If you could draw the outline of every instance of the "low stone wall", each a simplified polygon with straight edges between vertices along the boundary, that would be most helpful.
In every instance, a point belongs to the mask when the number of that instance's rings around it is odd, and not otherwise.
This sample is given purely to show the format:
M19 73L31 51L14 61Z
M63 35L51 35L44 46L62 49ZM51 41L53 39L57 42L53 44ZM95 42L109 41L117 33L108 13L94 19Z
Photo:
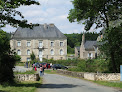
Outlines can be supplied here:
M39 78L39 74L16 74L15 77L18 81L39 81L40 77Z
M108 81L113 81L120 80L120 73L91 73L79 72L75 72L64 70L57 70L57 73L62 74L69 75L70 76L82 78L90 80L95 80Z

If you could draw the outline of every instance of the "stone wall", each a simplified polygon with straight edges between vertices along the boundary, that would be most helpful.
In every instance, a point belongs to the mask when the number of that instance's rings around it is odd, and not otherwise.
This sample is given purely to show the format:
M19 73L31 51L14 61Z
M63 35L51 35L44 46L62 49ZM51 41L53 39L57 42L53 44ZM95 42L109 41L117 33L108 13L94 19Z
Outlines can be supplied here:
M19 81L39 81L40 77L39 78L39 74L19 74L15 75L15 78Z
M113 81L120 80L120 73L91 73L79 72L75 72L64 70L57 70L57 73L63 74L75 77L83 78L89 80L94 80L107 81Z

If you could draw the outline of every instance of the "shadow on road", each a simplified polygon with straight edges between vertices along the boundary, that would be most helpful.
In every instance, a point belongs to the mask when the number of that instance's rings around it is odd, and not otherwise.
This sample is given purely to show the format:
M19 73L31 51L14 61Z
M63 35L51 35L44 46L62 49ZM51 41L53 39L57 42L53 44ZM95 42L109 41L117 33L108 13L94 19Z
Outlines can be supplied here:
M66 84L44 84L39 87L41 88L69 88L78 87L79 85ZM86 85L81 85L84 86ZM81 87L81 86L80 85L80 87Z

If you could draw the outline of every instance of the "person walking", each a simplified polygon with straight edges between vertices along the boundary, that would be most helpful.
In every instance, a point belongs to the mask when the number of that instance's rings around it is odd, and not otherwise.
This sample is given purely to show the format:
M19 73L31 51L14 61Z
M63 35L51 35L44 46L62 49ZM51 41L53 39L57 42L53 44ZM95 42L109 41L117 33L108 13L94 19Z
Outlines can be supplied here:
M41 64L40 69L40 76L42 76L43 68Z
M44 68L45 70L44 65L42 65L42 69L43 69L42 73L44 76Z
M37 71L36 65L35 67L35 71Z

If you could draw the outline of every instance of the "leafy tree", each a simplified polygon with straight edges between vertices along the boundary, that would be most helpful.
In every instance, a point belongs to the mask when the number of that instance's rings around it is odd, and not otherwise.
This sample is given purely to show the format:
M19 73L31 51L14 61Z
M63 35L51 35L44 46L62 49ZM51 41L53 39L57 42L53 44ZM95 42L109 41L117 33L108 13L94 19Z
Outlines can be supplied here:
M32 52L30 56L30 57L33 62L36 58L35 54Z
M22 5L29 5L34 4L39 5L39 3L33 0L0 0L0 27L4 27L7 23L8 24L14 27L20 26L23 27L29 27L31 26L27 24L27 20L25 20L23 14L22 16L21 12L17 11L16 8L20 7ZM15 16L19 16L23 19L19 19L21 20L15 18Z
M14 27L19 27L17 26L24 27L30 27L30 28L35 25L31 25L27 24L27 20L24 19L24 16L20 13L22 12L20 12L15 9L19 7L22 5L28 5L35 4L39 5L39 3L33 0L0 0L0 28L3 27L8 24ZM13 72L13 70L12 70L14 66L16 61L18 61L18 57L10 50L9 40L9 36L4 31L0 30L0 84L6 82L13 82L14 77ZM19 16L21 18L20 20L15 18L15 16Z
M11 51L10 52L9 38L7 35L7 33L1 30L0 31L0 84L4 83L5 82L13 82L14 79L13 70L15 63L18 59L16 56L16 54Z
M103 51L108 58L106 59L109 59L111 62L109 62L109 71L114 72L120 72L120 66L122 63L122 53L121 55L122 49L122 31L120 30L122 30L121 26L117 26L119 27L116 27L109 29L105 31L106 33L105 34L105 38L102 40L106 42L105 43L102 47L101 45L101 49L100 47L101 51ZM116 62L113 62L112 63L113 58ZM111 56L112 54L112 58Z
M94 23L96 24L96 28L103 27L104 27L108 30L110 30L111 21L112 22L113 22L117 20L121 20L122 19L121 12L122 8L122 4L121 0L76 0L72 1L72 2L74 6L74 9L71 9L69 15L68 19L69 19L70 22L76 22L74 21L80 22L84 21L83 24L85 24L85 30L87 30L87 31L91 28ZM110 51L110 55L111 63L113 64L112 68L113 72L117 72L117 66L115 64L115 58L112 52L113 52L112 50L114 49L110 48L109 51ZM108 44L112 45L111 41L113 40L108 40ZM109 39L111 39L110 37Z

